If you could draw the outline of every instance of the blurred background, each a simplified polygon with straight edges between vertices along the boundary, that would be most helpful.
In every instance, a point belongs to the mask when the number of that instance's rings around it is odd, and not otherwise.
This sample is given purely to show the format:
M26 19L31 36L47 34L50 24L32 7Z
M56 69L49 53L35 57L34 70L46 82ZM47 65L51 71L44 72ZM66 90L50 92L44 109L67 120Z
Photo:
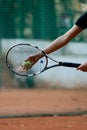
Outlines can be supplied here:
M34 88L41 87L45 88L50 87L55 88L59 87L70 88L82 88L86 87L87 89L87 73L80 72L76 70L75 69L62 67L56 68L51 69L35 77L28 78L20 77L14 75L10 72L6 66L5 61L5 56L7 51L12 45L17 44L22 42L27 43L33 44L38 46L42 49L46 48L54 39L60 36L65 33L65 32L71 28L77 19L83 12L87 11L87 1L85 0L0 0L0 87L1 89L16 88ZM87 60L87 30L84 30L81 34L74 38L68 45L56 52L52 54L51 54L53 58L64 61L78 62L81 63Z

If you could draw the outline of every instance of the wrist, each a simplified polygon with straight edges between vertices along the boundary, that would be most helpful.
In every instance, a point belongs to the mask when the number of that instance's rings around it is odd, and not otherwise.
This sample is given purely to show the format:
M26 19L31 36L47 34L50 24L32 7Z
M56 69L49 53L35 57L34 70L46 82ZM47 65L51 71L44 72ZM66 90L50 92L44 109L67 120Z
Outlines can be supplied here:
M43 52L40 52L36 55L38 59L42 58L44 56Z

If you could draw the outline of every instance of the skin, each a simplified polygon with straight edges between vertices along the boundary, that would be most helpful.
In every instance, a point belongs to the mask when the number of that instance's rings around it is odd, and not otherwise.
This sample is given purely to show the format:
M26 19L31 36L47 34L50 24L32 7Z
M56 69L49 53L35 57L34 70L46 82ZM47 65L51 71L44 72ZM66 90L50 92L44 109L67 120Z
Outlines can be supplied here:
M60 49L61 48L67 44L68 44L69 40L70 41L80 33L84 30L76 25L75 24L72 28L63 35L54 40L44 51L47 55L48 54ZM39 54L32 56L26 59L26 61L31 61L33 66L39 59L43 57L43 55L44 54L40 53ZM82 63L78 68L77 66L77 70L84 71L82 72L87 72L87 62L84 62L86 63ZM27 67L26 69L28 69Z

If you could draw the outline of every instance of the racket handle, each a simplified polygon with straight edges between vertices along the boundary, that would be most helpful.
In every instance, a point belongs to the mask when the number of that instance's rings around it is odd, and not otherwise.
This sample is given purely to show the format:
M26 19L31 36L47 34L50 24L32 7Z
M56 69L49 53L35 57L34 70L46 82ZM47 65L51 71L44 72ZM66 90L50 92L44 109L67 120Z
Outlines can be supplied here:
M82 64L76 63L63 62L62 65L62 66L71 67L77 68L77 67L81 65Z

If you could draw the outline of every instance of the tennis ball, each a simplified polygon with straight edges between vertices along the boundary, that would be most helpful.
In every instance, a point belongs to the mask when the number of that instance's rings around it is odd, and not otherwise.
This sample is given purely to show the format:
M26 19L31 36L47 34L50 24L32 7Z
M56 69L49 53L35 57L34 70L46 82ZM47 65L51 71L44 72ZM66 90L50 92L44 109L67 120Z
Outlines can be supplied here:
M23 68L30 67L31 67L32 63L29 61L24 61L22 65Z

